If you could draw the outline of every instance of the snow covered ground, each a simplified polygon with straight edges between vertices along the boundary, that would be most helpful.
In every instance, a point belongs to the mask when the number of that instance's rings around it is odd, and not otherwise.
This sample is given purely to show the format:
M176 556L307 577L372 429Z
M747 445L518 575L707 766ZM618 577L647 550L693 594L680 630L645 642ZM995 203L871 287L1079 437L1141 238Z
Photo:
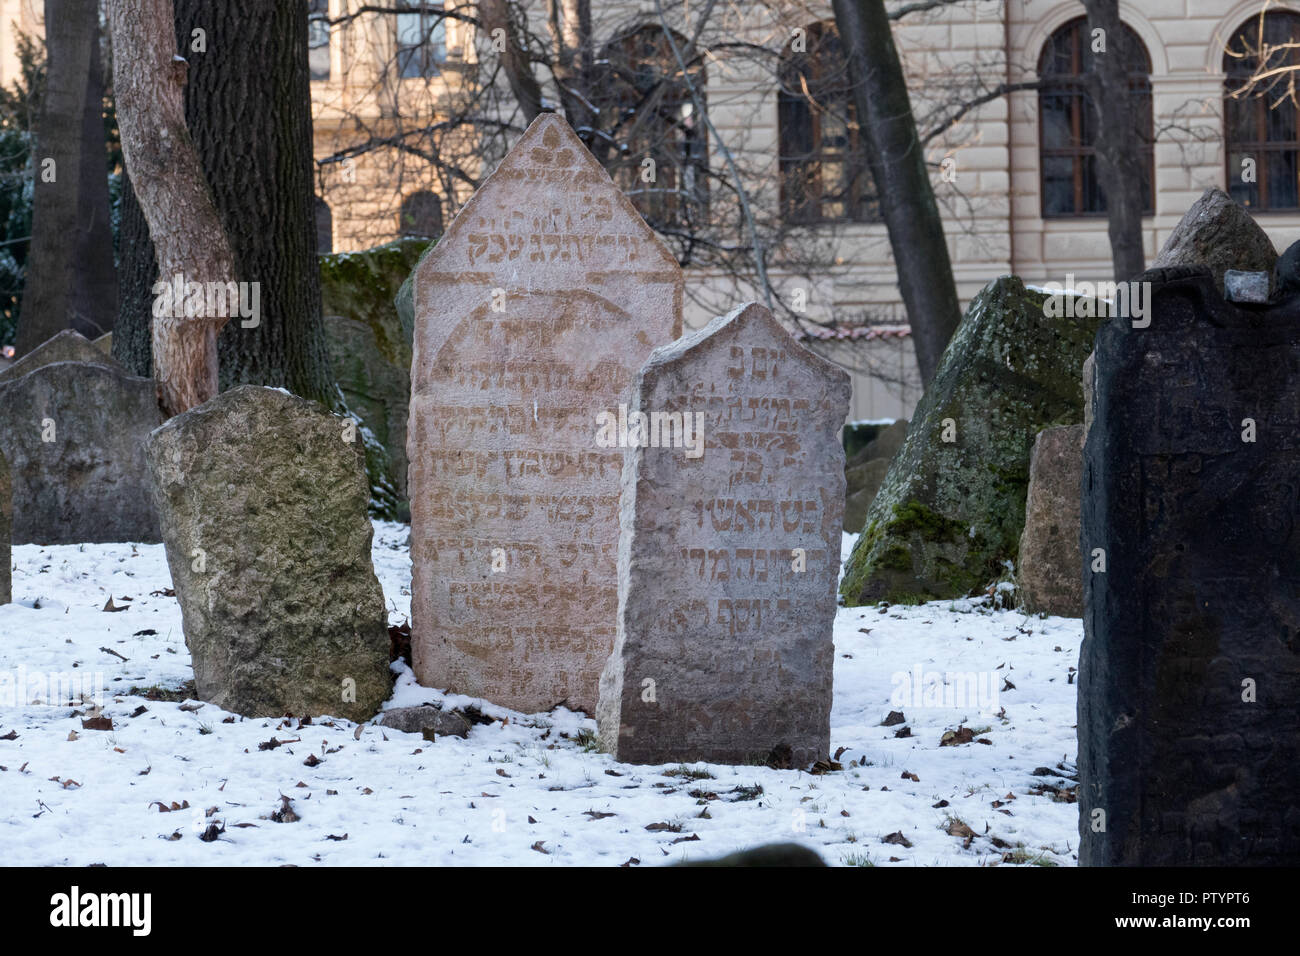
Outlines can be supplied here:
M971 601L937 602L915 607L840 609L835 626L836 657L831 742L840 768L814 774L752 766L620 764L593 749L594 721L567 711L525 716L483 704L497 722L475 726L467 739L422 737L342 720L245 720L196 701L153 699L193 678L162 545L14 547L14 604L0 606L0 863L42 865L365 865L658 865L776 841L804 842L833 865L1074 865L1077 847L1074 674L1082 632L1080 620L1031 618ZM408 616L410 575L405 526L378 522L373 555L394 624ZM75 677L91 690L98 674L111 730L83 727L91 709L30 703L58 697ZM460 706L471 701L420 688L403 669L390 707L443 699ZM892 709L904 712L906 723L881 726Z

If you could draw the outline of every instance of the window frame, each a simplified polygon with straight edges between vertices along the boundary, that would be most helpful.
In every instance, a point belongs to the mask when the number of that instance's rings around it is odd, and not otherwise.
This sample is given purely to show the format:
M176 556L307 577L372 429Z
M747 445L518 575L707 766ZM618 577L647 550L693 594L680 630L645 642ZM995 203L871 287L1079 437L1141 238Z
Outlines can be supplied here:
M447 47L445 9L443 0L406 0L407 4L418 9L395 14L393 31L394 49L394 60L398 80L419 79L426 80L441 76L448 59ZM418 18L418 41L404 44L401 37L403 23L408 18ZM418 64L416 72L407 73L408 65L413 61ZM440 33L440 43L435 40Z
M826 52L818 49L822 43L833 43L844 57L834 23L819 21L804 27L808 48L798 53L793 51L793 38L781 53L780 86L777 96L777 155L781 219L788 224L805 226L878 223L884 221L850 89L832 91L821 88L831 83L834 73L824 68ZM819 106L817 100L825 101L831 92L842 107L847 146L841 151L832 151L825 146L822 113L831 107ZM807 116L807 127L800 127L799 133L806 132L810 149L801 156L787 156L791 144L805 141L791 129L788 114L796 103ZM845 168L841 192L828 198L824 189L823 164L841 163ZM798 205L790 193L791 181L797 177L801 183L816 183L816 195L802 198ZM813 98L787 90L787 70L803 77ZM842 202L846 210L842 215L832 215L825 213L825 205ZM797 70L795 57L802 57L813 71ZM810 167L817 167L816 176L806 175ZM845 58L842 69L848 70Z
M1260 22L1261 13L1257 12L1243 21L1227 40L1222 60L1225 76L1222 96L1223 104L1223 149L1226 192L1253 214L1295 215L1300 212L1300 106L1284 99L1276 107L1292 110L1293 140L1267 140L1268 117L1274 108L1268 105L1267 89L1243 100L1234 100L1228 95L1235 76L1249 76L1252 71L1230 66L1242 63L1242 59L1230 56L1229 51L1240 37L1247 37L1253 26ZM1274 153L1293 154L1297 177L1295 206L1272 206L1269 201L1270 166L1265 160ZM1240 164L1234 171L1232 161L1234 154L1256 157L1255 192L1261 201L1257 206L1234 194L1240 172ZM1252 103L1254 133L1262 138L1235 142L1231 137L1232 124L1228 114L1230 101L1239 104ZM1263 10L1262 16L1272 21L1286 20L1292 23L1291 42L1300 43L1300 13L1285 8ZM1284 53L1290 63L1300 67L1300 50L1290 49Z
M1036 109L1039 186L1039 213L1042 220L1106 219L1105 194L1099 179L1096 185L1104 206L1098 210L1086 210L1086 166L1096 155L1095 143L1082 144L1083 111L1092 105L1082 67L1087 17L1078 15L1052 30L1040 49L1036 70L1041 85L1037 91ZM1129 72L1129 88L1143 94L1148 120L1147 141L1143 149L1148 183L1142 218L1155 216L1154 100L1151 78L1152 67L1149 52L1138 34L1126 23L1122 25L1142 62L1143 73ZM1047 148L1045 140L1044 100L1050 96L1070 96L1077 105L1069 111L1071 146ZM1072 210L1067 212L1048 212L1047 159L1068 158L1073 159L1072 186ZM1043 68L1058 36L1071 30L1071 72L1067 74L1043 74ZM1050 76L1057 79L1051 86L1045 82Z

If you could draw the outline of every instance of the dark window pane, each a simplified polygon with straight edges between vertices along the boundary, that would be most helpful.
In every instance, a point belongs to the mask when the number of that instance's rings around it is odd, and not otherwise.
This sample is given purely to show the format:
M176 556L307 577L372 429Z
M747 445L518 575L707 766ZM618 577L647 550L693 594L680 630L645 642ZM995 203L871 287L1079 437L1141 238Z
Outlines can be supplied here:
M1040 54L1039 73L1053 82L1039 91L1040 138L1042 177L1042 213L1044 217L1104 214L1106 206L1104 189L1099 181L1094 151L1099 118L1083 83L1092 61L1091 39L1082 16L1062 26L1048 40ZM1151 141L1152 113L1149 58L1138 36L1125 26L1124 49L1134 110L1139 110L1144 134L1145 161L1142 188L1145 211L1152 212L1152 186L1153 150Z

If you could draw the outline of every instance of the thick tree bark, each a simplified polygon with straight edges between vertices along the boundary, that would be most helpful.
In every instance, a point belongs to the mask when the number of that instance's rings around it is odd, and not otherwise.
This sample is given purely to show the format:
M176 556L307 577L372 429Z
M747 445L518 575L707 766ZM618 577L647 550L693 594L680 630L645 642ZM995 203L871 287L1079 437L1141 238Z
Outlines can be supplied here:
M69 326L92 339L113 329L117 291L109 213L106 152L102 114L103 78L99 54L99 29L97 0L46 0L48 67L46 92L36 136L32 242L16 346L18 354L29 351ZM53 181L47 181L45 160L53 159Z
M161 276L200 284L235 282L234 261L184 119L182 95L186 66L176 55L172 0L115 0L108 6L114 53L114 85L117 114L125 161L154 242ZM183 308L152 316L153 363L163 410L172 416L206 401L218 392L217 333L226 320L222 316L185 316Z
M1142 115L1137 99L1130 90L1127 67L1134 59L1118 10L1118 0L1083 0L1087 11L1090 48L1098 29L1105 44L1104 52L1093 47L1088 85L1098 124L1095 148L1099 175L1105 194L1115 282L1132 279L1143 271L1145 266L1142 230L1144 165Z
M320 277L316 246L307 5L300 2L253 0L176 0L176 36L191 66L185 97L186 116L242 281L259 284L260 312L256 327L251 319L231 321L220 334L221 389L244 383L280 387L333 408L336 402L321 313ZM203 29L207 52L192 50L195 29Z
M151 318L154 298L153 288L158 278L157 257L149 232L149 228L129 175L124 173L120 204L118 280L119 286L118 315L112 341L113 357L135 375L146 377L152 375Z
M905 79L894 42L883 0L833 0L836 22L848 59L858 120L866 142L868 161L893 252L900 291L907 310L918 366L924 385L932 380L948 342L960 321L961 311L941 219L925 163L923 146L918 137Z

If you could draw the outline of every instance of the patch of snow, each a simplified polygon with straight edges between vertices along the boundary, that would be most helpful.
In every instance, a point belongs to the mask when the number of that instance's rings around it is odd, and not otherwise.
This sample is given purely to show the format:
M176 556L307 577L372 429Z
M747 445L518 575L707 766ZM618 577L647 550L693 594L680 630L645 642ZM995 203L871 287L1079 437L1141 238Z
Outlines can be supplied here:
M836 617L831 747L843 769L822 775L752 766L632 766L594 750L595 720L564 709L527 715L416 684L411 670L399 661L390 707L436 701L448 706L477 705L496 722L474 726L467 739L423 737L320 715L303 727L296 719L244 719L207 704L147 700L147 688L177 688L193 677L162 545L15 546L14 603L0 607L0 739L0 782L0 860L23 865L534 865L618 865L634 857L647 866L710 856L784 839L804 843L832 864L979 865L1000 862L1010 846L1041 863L1075 864L1078 806L1054 799L1043 783L1069 788L1074 782L1032 775L1036 767L1071 768L1075 758L1075 688L1068 670L1078 662L1081 621L991 609L983 598L914 606L840 608ZM973 673L1016 685L999 693L999 716L983 716L977 707L896 706L901 680L919 669L950 685ZM82 728L89 708L30 703L24 692L2 699L21 668L25 675L100 675L111 732ZM406 621L410 607L409 527L377 520L372 552L392 624ZM963 724L990 742L939 747L943 733ZM298 822L271 822L283 794L291 799ZM956 817L976 833L969 846L945 830ZM903 710L910 737L881 722L891 710ZM212 843L198 838L214 822L225 829ZM881 843L898 830L912 847ZM103 612L109 596L128 611ZM844 535L841 552L846 556L857 536ZM273 737L286 744L259 751ZM681 831L645 828L663 822ZM189 808L160 813L174 802Z

